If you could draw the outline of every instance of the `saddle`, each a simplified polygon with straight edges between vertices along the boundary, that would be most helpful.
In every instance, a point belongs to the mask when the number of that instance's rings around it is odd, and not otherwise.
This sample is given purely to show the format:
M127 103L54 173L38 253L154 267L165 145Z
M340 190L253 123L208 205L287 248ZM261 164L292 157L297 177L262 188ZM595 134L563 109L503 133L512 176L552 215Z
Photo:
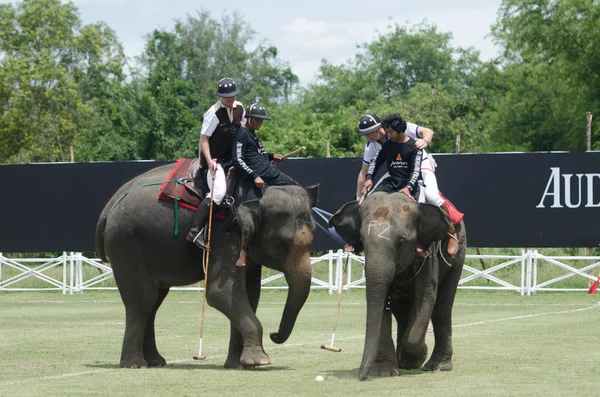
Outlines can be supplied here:
M158 197L161 200L173 203L177 203L178 206L195 211L202 200L210 190L206 180L206 170L201 168L199 158L190 159L182 158L178 160L173 169L161 186ZM224 219L227 209L234 209L234 202L233 193L237 183L237 179L234 167L230 167L227 171L226 178L226 196L220 205L214 205L213 210L213 218L220 219Z

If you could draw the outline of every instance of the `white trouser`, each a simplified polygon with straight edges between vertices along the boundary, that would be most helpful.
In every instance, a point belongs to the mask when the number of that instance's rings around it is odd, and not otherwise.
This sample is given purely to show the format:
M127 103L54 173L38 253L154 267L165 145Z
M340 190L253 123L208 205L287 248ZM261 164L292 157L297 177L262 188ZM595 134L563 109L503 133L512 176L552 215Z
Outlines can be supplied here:
M435 172L436 164L432 156L429 154L423 161L421 165L421 176L422 180L419 181L420 189L419 202L425 202L439 207L445 202L440 195Z
M213 200L216 205L220 205L224 198L226 194L226 179L224 171L221 165L217 163L216 173L215 171L214 193ZM206 196L207 198L211 197L210 189L212 185L212 174L209 170L207 173L207 181L209 190Z

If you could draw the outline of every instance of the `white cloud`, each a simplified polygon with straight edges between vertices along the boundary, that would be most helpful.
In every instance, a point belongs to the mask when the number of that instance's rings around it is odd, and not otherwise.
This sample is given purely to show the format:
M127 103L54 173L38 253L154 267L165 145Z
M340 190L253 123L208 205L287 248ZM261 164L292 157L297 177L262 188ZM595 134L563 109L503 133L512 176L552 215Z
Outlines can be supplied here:
M257 41L265 40L279 49L279 57L288 62L303 84L310 82L315 76L323 58L334 64L339 64L355 56L357 45L372 41L379 33L384 33L394 21L403 24L408 20L412 25L426 18L431 23L435 23L441 32L451 32L454 38L453 45L465 47L472 46L479 50L484 60L497 55L491 40L484 37L495 19L501 0L421 0L414 2L379 0L347 0L341 8L339 2L323 0L307 0L291 3L274 3L270 0L257 0L250 2L243 0L229 0L225 3L208 2L201 0L172 0L168 2L161 0L75 0L85 23L103 20L115 30L125 49L127 56L139 56L145 42L144 36L156 28L173 29L175 19L184 19L187 14L194 15L196 11L203 8L209 10L216 19L237 10L257 33Z
M302 17L296 17L288 24L284 28L284 32L294 35L302 36L307 35L317 37L327 33L331 29L329 24L327 22L319 20L308 20Z

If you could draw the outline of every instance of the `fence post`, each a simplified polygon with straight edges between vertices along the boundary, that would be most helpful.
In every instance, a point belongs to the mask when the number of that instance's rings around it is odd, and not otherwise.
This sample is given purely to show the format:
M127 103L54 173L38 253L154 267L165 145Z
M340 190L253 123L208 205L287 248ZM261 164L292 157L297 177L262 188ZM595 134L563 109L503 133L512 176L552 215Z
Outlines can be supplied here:
M532 286L533 294L536 294L537 281L537 277L538 257L538 251L536 250L534 251L533 266L533 271Z
M328 256L328 260L329 272L328 276L329 288L329 294L333 294L333 251L329 249Z
M339 295L341 292L342 279L343 275L342 266L342 250L338 248L337 252L336 273L336 290Z
M82 267L83 269L82 253L78 252L76 253L75 253L77 260L76 264L77 266L77 289L78 293L82 294L83 292L83 274Z
M67 293L67 263L65 255L64 251L61 259L63 272L63 287L62 291L63 295Z
M531 285L532 279L531 281L532 275L532 251L528 249L527 254L527 269L526 284L526 288L527 296L531 296Z
M525 276L526 270L525 272L526 266L526 260L525 251L526 250L522 249L521 258L521 293L520 291L521 296L524 296L525 292Z
M71 251L69 258L69 288L71 296L73 294L74 280L74 266L72 253ZM63 255L67 256L66 252L63 252Z
M347 253L349 256L348 260L347 277L346 285L350 285L350 284L352 280L351 274L352 276L352 260L353 254L351 253ZM347 288L347 292L350 293L351 289L349 288Z

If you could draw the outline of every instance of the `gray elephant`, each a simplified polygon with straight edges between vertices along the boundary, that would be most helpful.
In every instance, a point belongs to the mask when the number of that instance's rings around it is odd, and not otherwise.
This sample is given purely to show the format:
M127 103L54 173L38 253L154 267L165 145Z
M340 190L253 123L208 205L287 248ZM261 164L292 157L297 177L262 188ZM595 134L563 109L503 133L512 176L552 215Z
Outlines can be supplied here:
M362 381L370 376L398 376L400 368L411 369L421 368L427 357L426 332L430 317L434 326L435 345L429 361L423 366L423 370L452 370L452 342L451 313L466 253L466 230L463 222L455 226L459 242L459 249L453 257L448 257L445 246L447 233L450 220L445 212L433 205L416 203L403 193L374 193L366 199L360 208L356 200L348 203L330 218L330 223L345 241L365 253L365 267L367 310L367 324L363 356L358 376ZM391 316L392 312L397 320L397 351L391 333ZM422 255L416 255L417 246L426 252Z
M315 226L310 212L317 199L318 185L307 189L298 186L273 186L266 189L262 199L242 203L238 208L238 215L245 234L249 238L247 267L234 266L240 251L239 227L229 234L226 227L233 215L229 212L223 220L213 219L210 259L206 295L207 303L227 316L231 325L229 349L224 366L228 368L239 368L272 363L263 348L261 323L255 315L260 295L261 265L283 272L290 288L278 331L270 335L274 343L284 343L290 335L298 315L309 294L311 282L311 270L309 254ZM96 233L96 245L99 256L111 264L118 289L125 307L126 321L120 366L132 368L167 365L156 346L154 325L156 313L171 287L189 285L204 279L202 259L203 251L186 241L184 232L174 236L174 206L170 203L158 200L159 186L139 186L165 181L174 166L166 165L151 170L135 178L123 186L107 203L98 221ZM184 231L190 228L194 215L192 211L179 209L179 228ZM237 203L242 202L243 192L238 187L235 197Z

